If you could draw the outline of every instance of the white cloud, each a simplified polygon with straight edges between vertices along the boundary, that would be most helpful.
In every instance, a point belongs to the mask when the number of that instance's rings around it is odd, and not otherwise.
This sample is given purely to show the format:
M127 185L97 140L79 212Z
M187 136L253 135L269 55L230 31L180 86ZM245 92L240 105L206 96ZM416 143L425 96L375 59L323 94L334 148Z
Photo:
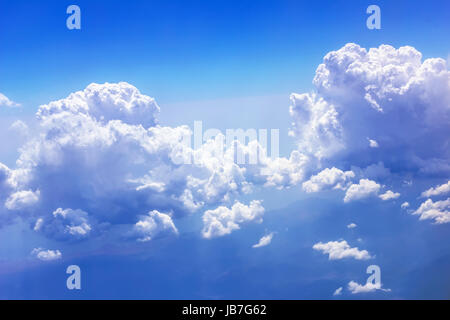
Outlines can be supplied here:
M76 92L69 95L66 99L50 102L49 104L40 106L37 116L43 120L50 120L53 116L68 113L74 115L87 116L101 123L106 123L110 121L119 119L124 123L132 125L141 125L145 128L155 125L157 121L156 117L159 112L159 108L154 99L142 94L133 86L125 82L120 83L90 84L85 90Z
M258 243L252 246L253 248L257 248L269 245L271 242L274 235L273 231L272 233L269 234L264 236L260 239Z
M294 120L293 124L293 128L290 132L290 135L296 137L298 142L298 148L303 152L310 154L319 159L326 158L341 150L345 147L342 141L343 129L338 120L339 115L334 105L330 104L324 99L314 93L310 94L294 94L290 96L291 102L290 113Z
M369 143L369 146L372 148L378 148L379 146L378 142L376 140L368 139Z
M327 188L344 189L349 182L349 180L355 177L355 174L351 171L343 171L334 167L330 168L327 168L323 170L316 175L310 177L308 181L303 182L302 186L304 191L308 193L317 192L323 190Z
M22 208L18 213L35 225L42 218L37 230L47 235L61 240L80 239L95 235L96 225L102 225L104 230L123 230L127 228L113 228L113 225L130 225L130 221L136 221L143 213L153 210L160 212L174 212L174 219L206 207L228 205L235 196L250 193L255 185L263 185L267 187L286 188L297 184L303 180L308 158L294 149L289 158L270 158L256 140L244 146L238 142L223 151L220 135L209 140L195 150L185 143L186 138L191 138L192 132L187 126L163 127L157 124L159 108L154 99L142 94L132 85L123 82L116 84L91 84L86 89L71 94L66 98L40 106L37 115L39 127L22 148L14 170L0 165L0 200L7 205L0 210ZM78 206L77 217L86 221L78 223L52 215L56 208L71 208L75 202ZM235 145L247 158L259 153L259 163L251 165L235 163ZM193 163L179 162L183 158L196 159Z
M141 216L139 221L134 225L134 235L138 237L138 241L145 242L151 240L161 233L169 233L178 234L178 231L174 224L170 215L153 210L145 216Z
M349 43L338 50L329 52L318 67L314 79L315 91L311 93L292 94L290 112L294 122L290 133L297 139L298 150L326 164L349 163L358 166L367 165L367 157L383 161L389 168L404 168L425 174L450 173L449 154L442 146L449 143L448 122L450 115L450 73L444 59L434 58L422 60L422 54L414 48L408 46L397 48L387 45L383 45L367 50L356 44ZM367 137L375 137L376 141L367 143ZM384 148L374 148L375 142Z
M338 260L346 258L353 258L357 260L366 260L372 258L369 253L365 250L359 250L357 247L351 248L348 243L344 240L340 241L331 241L327 243L323 243L321 242L314 244L313 249L329 255L329 260Z
M390 289L383 289L381 283L374 283L368 282L364 285L358 284L358 283L354 281L350 281L348 284L348 290L353 294L364 293L373 292L377 290L381 290L386 292L390 292L392 290Z
M418 209L411 213L415 215L420 215L419 220L423 220L434 219L435 223L439 224L448 223L450 222L450 197L445 200L433 202L431 199L428 199L420 205Z
M35 223L33 230L37 232L38 231L42 228L44 221L42 218L38 218Z
M408 202L404 202L401 204L401 208L404 209L408 208L410 205Z
M248 168L248 172L253 178L251 179L263 179L264 186L269 187L275 187L279 189L293 186L303 181L306 170L310 164L310 159L303 154L295 150L291 152L291 153L289 158L280 157L273 159L266 156L266 151L262 152L263 156L261 158L260 164L256 169L260 171L253 174L252 168ZM252 151L255 154L257 146L255 142L248 144Z
M347 190L344 198L344 202L348 202L365 198L374 195L378 193L381 187L381 186L374 181L367 179L360 179L359 184L352 184Z
M37 258L43 261L51 261L61 259L62 255L62 253L58 250L47 250L40 248L36 248L32 250L31 254Z
M448 182L439 186L434 187L436 188L431 188L423 192L422 191L421 197L430 197L445 194L450 192L450 179Z
M12 101L6 96L4 94L0 93L0 107L17 107L21 105L17 103Z
M92 233L93 223L85 211L78 209L74 210L69 208L66 209L58 208L49 216L38 218L34 226L34 231L43 232L46 236L60 240L78 240L86 238Z
M241 224L252 221L258 222L262 222L262 217L264 213L264 209L261 204L261 201L253 200L248 206L236 201L230 209L224 206L221 206L213 210L208 210L204 213L203 218L204 227L202 232L203 238L210 238L223 236L229 234L233 231L239 229Z
M351 223L347 225L347 228L352 229L357 227L358 226L354 223Z
M12 194L8 198L5 203L5 207L10 210L18 210L35 204L39 201L40 191L22 190L24 191L19 191Z
M384 201L390 200L392 199L396 199L400 197L400 193L394 192L390 190L389 190L382 194L378 197Z
M338 296L342 294L342 292L343 288L341 287L338 288L334 291L333 296Z

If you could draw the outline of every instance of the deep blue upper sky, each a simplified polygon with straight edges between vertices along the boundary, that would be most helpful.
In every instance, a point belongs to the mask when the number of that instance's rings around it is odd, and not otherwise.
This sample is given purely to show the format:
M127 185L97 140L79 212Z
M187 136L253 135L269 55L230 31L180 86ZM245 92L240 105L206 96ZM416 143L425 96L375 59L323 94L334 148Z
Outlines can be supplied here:
M113 82L125 80L156 99L162 105L171 102L282 94L309 89L315 69L327 52L338 49L348 42L354 42L364 47L373 47L384 43L396 46L409 45L418 49L427 57L448 57L449 4L444 1L400 1L376 1L382 11L382 29L377 31L368 30L365 25L368 16L365 12L371 1L170 1L76 1L82 11L82 31L67 30L65 23L68 1L3 1L0 5L0 68L1 72L0 85L5 94L35 109L37 104L60 98L93 82Z
M32 119L39 105L63 98L93 82L99 83L125 81L135 86L143 93L155 98L161 108L161 122L165 125L193 124L193 120L203 120L207 127L225 128L248 127L281 129L281 155L288 156L293 144L287 134L290 119L288 111L290 92L310 92L314 75L325 54L352 41L366 48L387 44L397 47L407 45L415 47L426 57L449 57L450 5L449 1L295 1L211 1L162 0L158 1L17 1L0 1L0 92L23 105L21 110L0 110L0 126L5 128L17 119ZM392 289L391 296L381 292L359 296L345 295L344 298L450 298L450 259L449 224L434 226L400 210L400 202L351 204L343 208L341 198L333 194L305 196L294 190L284 191L260 191L267 207L265 223L244 228L225 238L204 241L195 231L201 221L193 216L179 222L180 236L176 239L158 239L152 244L129 248L125 245L106 243L92 245L91 256L69 255L66 259L46 264L31 262L25 257L33 246L54 247L56 243L33 234L28 225L21 223L0 229L0 299L19 298L203 298L286 299L313 298L330 299L335 289L353 280L363 283L367 277L364 269L373 262L347 261L331 261L311 249L316 242L343 239L377 254L375 262L383 267L383 284ZM85 271L84 288L78 293L65 289L65 266L78 263ZM415 194L407 199L416 207L421 203L415 196L425 189L444 182L439 176L421 181L410 189L400 183L393 183L399 192ZM371 4L380 5L382 17L382 30L366 29L366 7ZM67 30L66 25L66 7L75 3L81 8L82 30ZM13 166L17 153L11 142L0 140L0 162ZM250 247L268 230L276 232L272 245L259 252ZM350 221L358 224L358 230L346 229ZM70 251L71 244L60 244L61 250Z

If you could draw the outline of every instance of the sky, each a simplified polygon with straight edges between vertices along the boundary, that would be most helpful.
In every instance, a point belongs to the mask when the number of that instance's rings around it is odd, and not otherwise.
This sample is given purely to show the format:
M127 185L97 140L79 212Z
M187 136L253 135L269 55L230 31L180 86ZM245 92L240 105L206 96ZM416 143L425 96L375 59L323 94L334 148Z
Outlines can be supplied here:
M79 1L0 1L0 299L450 299L450 85L449 58L450 4L444 1ZM260 154L257 163L238 163L234 152L241 149L248 159L266 146L243 140L217 154L222 145L216 135L197 148L182 142L194 130L194 121L202 121L203 131L214 128L225 135L227 129L268 130L267 156ZM77 264L81 271L81 290L68 290L66 267ZM81 9L81 29L68 30L66 8L74 3ZM374 3L381 8L381 29L368 29L366 8ZM279 129L279 155L271 158L270 129ZM366 282L370 265L379 266L381 281ZM196 161L179 163L186 156Z

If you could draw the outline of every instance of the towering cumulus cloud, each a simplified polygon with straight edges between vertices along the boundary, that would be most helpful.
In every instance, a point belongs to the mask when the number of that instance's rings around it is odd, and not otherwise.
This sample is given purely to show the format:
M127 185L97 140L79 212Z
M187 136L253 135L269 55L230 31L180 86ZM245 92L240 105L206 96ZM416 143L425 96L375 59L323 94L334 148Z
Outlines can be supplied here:
M385 45L367 50L355 44L349 43L339 50L328 53L317 69L313 82L316 88L315 93L291 94L292 104L290 110L294 123L291 133L297 140L299 151L311 155L325 164L350 163L357 166L366 166L381 161L393 171L404 170L414 170L425 174L450 173L448 145L450 133L450 73L447 68L445 60L438 58L422 60L422 54L415 49L407 46L398 49Z

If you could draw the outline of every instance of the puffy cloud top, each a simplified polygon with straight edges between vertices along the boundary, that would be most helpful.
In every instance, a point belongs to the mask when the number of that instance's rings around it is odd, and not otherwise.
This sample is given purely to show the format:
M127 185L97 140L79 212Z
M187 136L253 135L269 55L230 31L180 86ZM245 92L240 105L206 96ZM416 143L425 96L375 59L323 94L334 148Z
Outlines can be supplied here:
M367 250L360 250L356 247L353 248L344 240L340 241L331 241L327 243L321 243L323 242L316 243L313 247L314 250L321 251L325 254L329 254L329 260L338 260L346 258L353 258L357 260L366 260L372 258Z
M367 179L360 179L360 180L358 184L352 184L347 190L344 198L344 202L350 202L350 201L362 199L378 193L381 187L381 186L374 181Z
M379 199L380 198L384 201L394 199L398 199L396 198L400 197L400 193L391 191L390 189L383 194L379 195Z
M153 210L145 216L141 216L141 218L134 226L134 234L138 237L138 241L146 242L152 239L159 234L163 232L178 234L178 231L174 224L170 215L163 213L158 212L157 210Z
M450 192L450 180L445 184L443 184L434 188L431 188L423 192L422 192L421 196L424 197L429 197L436 196L448 193Z
M248 206L237 201L230 209L224 206L221 206L213 210L206 211L203 216L204 227L202 233L204 238L210 238L217 237L229 234L233 231L239 229L241 224L249 221L262 222L262 217L264 213L264 209L261 204L261 201L254 200Z
M291 95L292 104L290 110L294 121L291 133L297 139L299 150L323 161L351 161L354 166L368 165L370 161L381 161L395 169L399 167L428 174L449 171L450 148L443 147L449 144L450 130L450 72L447 68L445 60L438 58L422 60L422 54L415 49L407 46L396 49L386 44L367 50L355 44L349 43L340 49L329 53L324 58L323 63L318 66L313 82L317 92Z
M61 251L57 250L47 250L40 248L36 248L32 250L31 254L37 258L38 259L44 261L51 261L61 259L62 255Z
M307 181L302 184L303 190L309 193L313 192L317 192L322 190L326 188L331 188L344 189L349 180L355 177L355 174L351 171L343 171L334 167L332 168L327 168L317 174L313 176Z
M87 115L100 122L106 122L119 119L124 123L136 125L139 124L146 128L156 125L157 120L157 116L160 110L154 99L148 96L141 94L137 88L125 82L120 83L90 84L86 89L70 94L67 98L52 102L47 105L41 105L37 113L38 118L45 120L54 116L69 113L79 115Z
M450 223L450 197L445 200L433 202L431 199L428 199L420 205L420 207L411 214L420 215L420 220L426 220L430 219L435 221L437 224Z

